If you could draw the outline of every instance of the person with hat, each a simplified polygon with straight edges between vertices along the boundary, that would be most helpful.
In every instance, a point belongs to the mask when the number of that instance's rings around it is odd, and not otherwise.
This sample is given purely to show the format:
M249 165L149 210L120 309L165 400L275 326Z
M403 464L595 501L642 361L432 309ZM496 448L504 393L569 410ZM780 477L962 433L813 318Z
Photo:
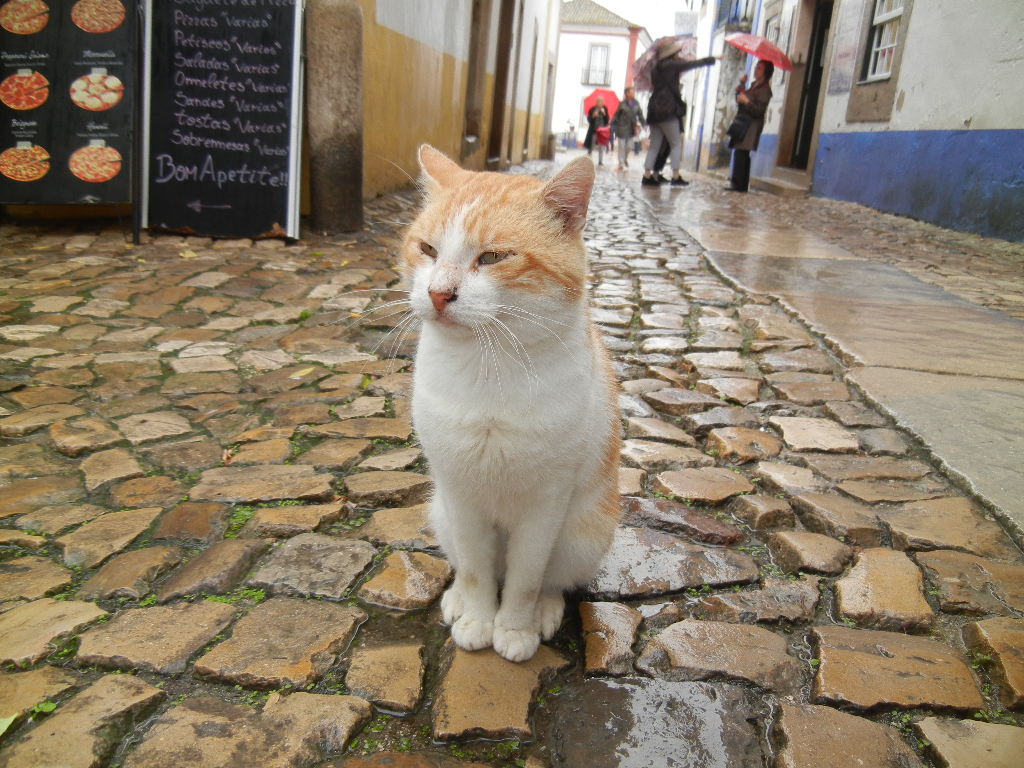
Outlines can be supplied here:
M671 186L685 186L689 184L680 176L682 127L687 107L681 96L680 78L687 71L700 67L713 65L718 57L707 57L695 60L685 60L678 56L683 46L678 39L668 38L658 46L658 58L651 75L653 89L648 105L647 121L650 128L650 145L645 159L643 185L658 185L665 179L654 174L655 161L662 146L666 143L670 146L670 162L672 169Z

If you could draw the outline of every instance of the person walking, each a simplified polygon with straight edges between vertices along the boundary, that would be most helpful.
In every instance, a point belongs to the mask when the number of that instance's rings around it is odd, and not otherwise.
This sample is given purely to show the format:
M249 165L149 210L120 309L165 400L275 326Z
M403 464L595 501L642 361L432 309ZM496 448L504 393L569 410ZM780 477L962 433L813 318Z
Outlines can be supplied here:
M773 94L769 84L774 71L774 63L760 59L755 67L754 80L750 87L746 88L747 76L743 75L736 89L736 99L738 107L737 121L741 123L746 122L746 129L742 136L731 138L729 146L733 149L730 183L725 189L732 191L748 192L751 166L750 152L758 149L760 136L764 128L766 111Z
M588 130L584 140L584 145L587 149L588 155L592 155L595 144L598 148L599 165L603 165L603 159L604 149L608 141L602 143L597 141L597 129L608 126L610 121L607 108L602 97L598 97L595 102L594 106L590 109L587 116L588 126Z
M623 99L615 113L611 125L613 134L618 140L618 165L616 170L621 170L627 167L630 149L634 138L645 123L640 105L635 96L635 91L633 86L625 87Z
M656 185L662 183L654 174L655 160L663 144L667 143L671 149L669 157L672 170L671 185L676 186L685 186L689 184L680 176L682 127L687 107L681 98L680 79L685 72L699 67L714 65L717 57L707 57L691 61L682 59L678 55L683 47L680 41L670 38L658 45L658 58L651 76L653 90L648 106L647 122L650 128L651 139L644 165L645 170L642 185Z

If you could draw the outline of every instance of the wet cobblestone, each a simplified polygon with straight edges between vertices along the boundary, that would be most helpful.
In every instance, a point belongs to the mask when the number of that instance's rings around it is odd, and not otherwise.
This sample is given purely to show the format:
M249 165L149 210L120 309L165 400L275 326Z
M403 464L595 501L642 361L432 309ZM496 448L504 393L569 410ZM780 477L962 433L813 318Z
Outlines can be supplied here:
M370 203L366 232L291 244L157 236L134 248L112 228L0 227L0 649L0 764L68 764L89 743L97 766L211 765L242 749L271 765L338 765L374 754L397 765L666 766L667 755L698 755L708 743L724 744L721 765L830 765L856 756L877 765L933 765L984 738L998 754L1011 754L1024 732L1020 653L1024 557L1011 539L885 417L843 384L843 363L816 337L769 300L735 291L709 270L697 241L677 227L661 225L638 189L602 175L587 228L595 312L623 382L623 524L601 574L569 602L568 618L555 638L528 664L512 665L489 651L467 654L447 644L436 597L450 574L426 525L422 503L430 486L409 420L408 389L414 338L387 306L398 283L394 254L401 225L411 220L412 195L393 195ZM752 195L744 200L745 224L781 232L794 220L835 246L893 265L978 303L1024 318L1022 248L829 201ZM706 176L685 192L699 202L692 225L736 225L736 210ZM666 703L693 717L664 721L650 715Z

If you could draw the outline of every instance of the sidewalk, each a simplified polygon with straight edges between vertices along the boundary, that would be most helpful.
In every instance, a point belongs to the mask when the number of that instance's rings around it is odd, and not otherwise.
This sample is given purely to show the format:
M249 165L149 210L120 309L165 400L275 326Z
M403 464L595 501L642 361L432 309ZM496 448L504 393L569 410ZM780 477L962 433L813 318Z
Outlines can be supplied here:
M727 192L715 176L698 176L684 194L668 189L646 195L659 222L685 229L708 251L709 264L737 288L772 297L824 339L849 368L846 379L920 443L940 466L1010 528L1018 543L1024 541L1024 395L1024 246L948 230L854 205L815 198L783 198L755 192L745 196ZM634 169L627 183L638 185L640 169Z
M412 195L384 197L369 206L365 233L285 244L159 237L132 249L120 232L4 226L0 238L0 663L0 766L332 766L561 766L780 766L964 764L962 755L983 756L987 766L1014 766L1024 748L1024 556L1006 531L1020 517L966 460L1014 469L1006 481L1019 482L1019 410L1002 404L1021 383L1019 319L1024 280L1010 276L1018 248L953 234L827 201L725 195L708 176L684 190L641 190L638 175L600 171L586 234L592 255L593 306L623 382L623 525L599 575L570 605L561 631L528 663L513 666L489 651L466 654L447 643L437 600L451 574L425 524L426 472L408 417L411 339L392 310L396 236L411 216ZM926 377L974 386L974 398L920 392ZM948 332L962 317L985 326L969 346ZM972 433L972 414L999 409L998 431ZM967 270L1001 276L998 287L959 279ZM945 455L952 424L967 455Z

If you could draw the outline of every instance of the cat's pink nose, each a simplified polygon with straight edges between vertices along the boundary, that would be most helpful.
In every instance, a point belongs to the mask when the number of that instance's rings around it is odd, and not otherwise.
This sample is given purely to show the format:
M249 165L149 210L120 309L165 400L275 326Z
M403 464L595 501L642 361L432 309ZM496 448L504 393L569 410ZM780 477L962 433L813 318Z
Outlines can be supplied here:
M458 294L454 291L431 291L427 291L431 299L433 306L438 313L442 313L446 306L457 300Z

